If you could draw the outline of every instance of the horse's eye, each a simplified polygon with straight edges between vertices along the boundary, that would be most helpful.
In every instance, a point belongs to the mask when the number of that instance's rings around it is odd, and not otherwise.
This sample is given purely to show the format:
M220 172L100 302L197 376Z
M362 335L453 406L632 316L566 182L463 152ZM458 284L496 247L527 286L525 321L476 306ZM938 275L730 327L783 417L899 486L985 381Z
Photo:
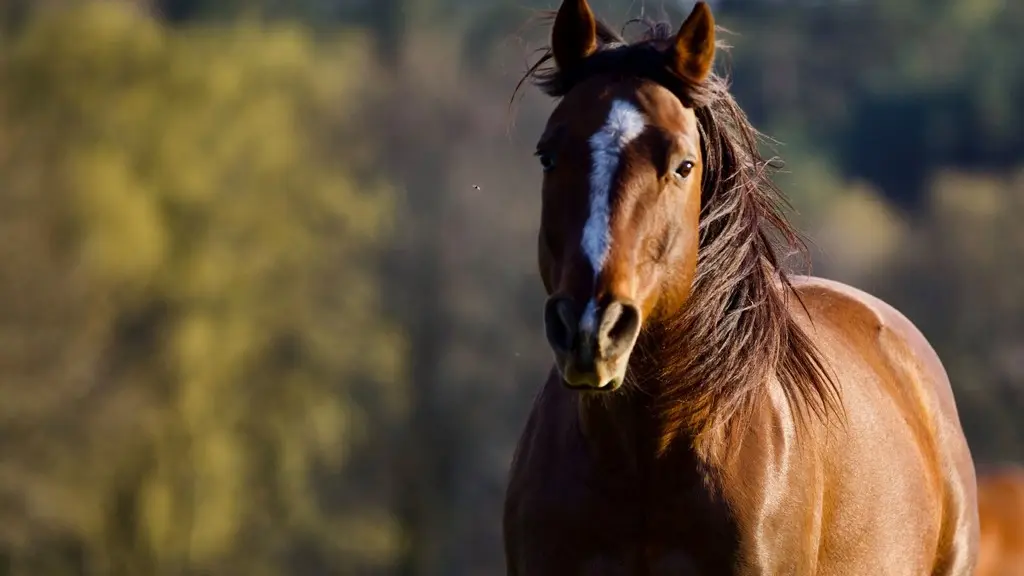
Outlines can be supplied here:
M554 166L554 162L553 157L548 153L539 151L534 154L538 157L544 172L550 171Z
M688 160L683 162L676 168L676 175L683 179L688 177L695 165L694 162Z

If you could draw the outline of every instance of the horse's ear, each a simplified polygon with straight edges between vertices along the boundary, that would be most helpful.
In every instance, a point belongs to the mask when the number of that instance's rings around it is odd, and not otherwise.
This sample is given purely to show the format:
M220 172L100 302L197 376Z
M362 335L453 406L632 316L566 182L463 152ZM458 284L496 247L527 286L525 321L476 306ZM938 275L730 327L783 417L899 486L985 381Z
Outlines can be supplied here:
M710 9L706 2L700 0L682 25L668 54L673 70L682 77L691 82L698 83L706 79L712 68L715 51L715 28L714 19Z
M586 0L563 0L554 21L551 39L551 50L557 67L561 70L570 69L595 52L597 48L597 27L594 15Z

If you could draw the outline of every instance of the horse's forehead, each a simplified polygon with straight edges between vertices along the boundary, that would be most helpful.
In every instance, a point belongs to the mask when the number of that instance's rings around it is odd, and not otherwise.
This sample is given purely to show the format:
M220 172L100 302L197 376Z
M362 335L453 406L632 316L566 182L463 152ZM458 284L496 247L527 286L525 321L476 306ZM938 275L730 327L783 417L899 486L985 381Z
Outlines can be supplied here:
M593 79L570 93L559 105L549 120L549 131L572 124L580 131L578 135L584 138L608 125L610 117L621 112L625 103L643 117L645 125L658 127L670 133L697 135L697 122L693 111L685 106L671 91L653 82L639 81L602 82L598 79Z
M684 134L697 134L697 124L696 117L692 109L685 107L680 99L669 90L657 84L648 82L642 84L637 88L633 98L648 119L649 124L658 126L670 132Z

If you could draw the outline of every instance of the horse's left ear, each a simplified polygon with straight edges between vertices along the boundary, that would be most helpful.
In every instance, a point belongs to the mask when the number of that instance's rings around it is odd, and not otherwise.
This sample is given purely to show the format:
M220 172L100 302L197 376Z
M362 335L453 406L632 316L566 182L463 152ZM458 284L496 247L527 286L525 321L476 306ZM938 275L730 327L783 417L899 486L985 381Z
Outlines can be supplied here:
M713 15L707 3L699 0L681 27L668 54L670 65L676 73L690 82L699 83L706 79L712 68L715 52L715 27Z
M558 68L562 70L570 69L574 67L597 50L597 26L595 16L586 0L563 0L554 22L551 39L551 45L553 57Z

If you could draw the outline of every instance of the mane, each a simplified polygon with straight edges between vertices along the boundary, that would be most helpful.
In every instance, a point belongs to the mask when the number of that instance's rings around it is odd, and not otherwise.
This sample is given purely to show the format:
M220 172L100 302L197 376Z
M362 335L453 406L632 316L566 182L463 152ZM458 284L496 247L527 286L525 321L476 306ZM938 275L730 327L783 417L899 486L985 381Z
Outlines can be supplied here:
M529 79L550 97L560 98L585 79L598 75L648 79L670 90L694 111L701 131L704 166L697 269L690 297L679 313L650 335L658 346L638 346L637 354L662 360L654 375L662 385L654 400L660 427L659 451L664 452L681 432L699 436L713 428L742 434L760 401L764 400L772 376L778 379L797 420L805 423L809 414L824 418L842 409L836 383L815 345L789 312L788 297L799 297L781 264L773 239L809 260L806 243L783 213L791 206L770 177L780 167L771 159L764 159L758 149L760 134L751 124L729 90L727 78L713 73L701 84L692 84L674 74L664 63L663 51L676 32L669 23L645 22L647 29L639 41L630 44L603 22L598 22L598 50L573 71L563 71L554 66L549 47L516 86L516 91Z

